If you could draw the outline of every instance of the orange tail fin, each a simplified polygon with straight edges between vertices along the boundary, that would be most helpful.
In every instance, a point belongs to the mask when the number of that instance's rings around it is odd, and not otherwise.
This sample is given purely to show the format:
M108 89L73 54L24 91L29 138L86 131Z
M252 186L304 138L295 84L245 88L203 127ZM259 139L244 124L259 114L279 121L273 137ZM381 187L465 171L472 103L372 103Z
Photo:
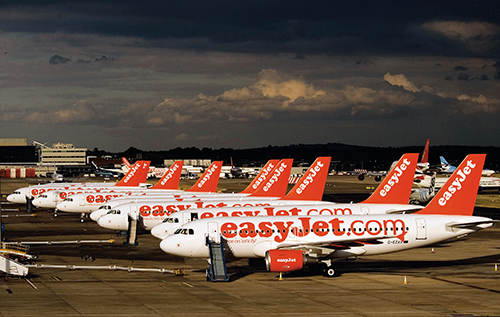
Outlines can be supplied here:
M139 184L146 182L147 176L149 169L150 161L137 161L130 169L127 173L115 186L139 186Z
M429 147L430 139L427 139L426 144L424 148L423 155L422 153L421 163L428 163Z
M370 197L361 203L374 203L397 204L408 204L416 168L417 167L418 155L417 153L407 153L402 156Z
M150 189L177 189L178 187L183 165L183 161L175 161L173 165L169 168L155 186L154 186Z
M415 213L416 214L458 215L471 216L473 212L482 171L484 164L486 154L469 154L445 184L425 208Z
M307 200L318 201L322 200L324 189L330 166L331 157L318 157L315 161L297 183L283 199L284 200Z
M217 190L218 183L223 162L221 161L214 161L210 166L190 189L186 190L188 192L216 192Z
M275 159L271 160L269 160L259 173L246 188L242 191L239 193L246 193L250 194L254 192L263 181L267 180L268 176L270 176L272 171L273 171L277 164L278 164L279 160Z
M282 159L277 165L274 169L269 175L266 180L262 182L254 192L249 196L275 197L283 197L286 193L287 188L288 184L288 180L291 170L293 162L293 159Z

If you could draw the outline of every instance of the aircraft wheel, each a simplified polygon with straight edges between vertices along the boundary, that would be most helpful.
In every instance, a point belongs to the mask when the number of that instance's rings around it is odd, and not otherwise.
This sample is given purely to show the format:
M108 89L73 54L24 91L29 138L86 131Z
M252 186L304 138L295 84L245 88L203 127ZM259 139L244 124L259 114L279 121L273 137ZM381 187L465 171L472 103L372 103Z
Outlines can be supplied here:
M327 266L329 267L324 268L324 272L323 270L324 276L329 277L334 277L336 275L336 271L335 270L332 266Z
M59 216L57 215L59 214L55 213L54 212L53 217L57 217L56 218Z
M365 177L362 173L361 175L358 176L358 180L363 181Z
M83 219L82 217L80 220L81 223L84 223L85 221L84 217Z
M376 175L378 176L375 177L375 181L378 182L382 181L381 180L381 176Z

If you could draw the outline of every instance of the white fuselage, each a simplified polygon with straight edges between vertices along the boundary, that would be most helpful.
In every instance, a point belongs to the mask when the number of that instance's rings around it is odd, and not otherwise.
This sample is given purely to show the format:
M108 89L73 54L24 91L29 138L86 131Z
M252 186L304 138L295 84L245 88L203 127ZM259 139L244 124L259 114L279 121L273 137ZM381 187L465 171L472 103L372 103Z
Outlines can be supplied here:
M500 189L500 178L496 177L481 177L479 183L479 187L483 189ZM414 183L418 187L428 188L431 184L431 179L432 177L428 175L425 175L424 179L418 183ZM437 177L435 180L435 190L437 190L443 187L448 180L450 178L446 177Z
M462 223L478 222L477 229L491 227L491 219L482 217L464 216L454 216L407 214L389 215L324 216L296 216L243 218L239 217L202 219L188 223L177 230L175 234L167 237L160 244L161 249L167 253L187 257L209 257L209 251L206 242L206 236L217 241L221 235L226 241L234 257L264 257L267 250L276 249L299 248L308 254L323 257L343 258L352 256L380 254L401 251L433 244L474 232L476 230L461 228L452 225ZM372 243L346 248L330 248L337 243L355 242L367 239L379 239L380 244Z
M151 229L151 234L159 239L163 239L172 234L181 226L193 220L217 217L243 217L266 216L298 216L323 215L327 216L336 215L366 215L383 214L407 212L413 212L419 210L424 207L415 205L385 204L366 204L362 203L354 204L338 204L322 202L321 205L310 201L310 204L304 205L273 206L240 208L242 207L230 208L221 208L202 210L185 210L174 213L164 219L162 223L155 226Z
M75 202L75 195L81 195L77 197L85 197L85 203L89 202L96 203L109 200L109 199L123 196L132 195L149 191L148 189L135 187L116 186L116 187L101 188L99 187L84 188L64 189L59 189L46 192L40 195L32 201L34 206L42 208L56 208L59 203L63 202L67 197L72 197ZM87 197L94 197L87 201ZM78 207L85 207L80 203Z
M47 192L59 190L79 190L106 189L115 188L116 183L52 183L46 184L34 185L17 189L11 194L7 198L8 201L14 203L26 203L26 198L36 198L40 195Z
M218 198L214 199L208 198L196 199L180 201L169 201L141 202L119 205L105 215L101 216L97 221L99 225L105 228L117 230L126 230L128 227L129 216L135 219L140 219L145 229L150 230L155 226L159 224L170 215L175 212L186 210L221 208L225 207L230 208L237 207L239 208L243 207L247 208L259 206L291 206L311 204L314 202L309 201L299 201L271 199L267 200L262 198L251 200L246 198L240 199ZM315 202L318 205L332 205L333 203L323 201Z

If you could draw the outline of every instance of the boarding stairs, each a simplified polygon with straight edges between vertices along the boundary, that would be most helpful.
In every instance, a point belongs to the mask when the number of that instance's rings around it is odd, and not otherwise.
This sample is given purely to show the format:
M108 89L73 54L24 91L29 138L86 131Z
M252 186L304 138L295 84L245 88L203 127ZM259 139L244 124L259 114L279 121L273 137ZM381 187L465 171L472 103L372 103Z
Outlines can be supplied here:
M224 240L219 235L218 239L214 239L208 236L206 238L206 244L209 248L209 253L210 257L209 262L209 268L207 271L207 281L216 282L227 282L229 279L227 272L225 256L224 251Z
M137 235L138 225L139 221L133 217L132 218L129 214L129 226L127 232L127 242L124 242L124 244L129 245L136 245L138 244L137 239Z

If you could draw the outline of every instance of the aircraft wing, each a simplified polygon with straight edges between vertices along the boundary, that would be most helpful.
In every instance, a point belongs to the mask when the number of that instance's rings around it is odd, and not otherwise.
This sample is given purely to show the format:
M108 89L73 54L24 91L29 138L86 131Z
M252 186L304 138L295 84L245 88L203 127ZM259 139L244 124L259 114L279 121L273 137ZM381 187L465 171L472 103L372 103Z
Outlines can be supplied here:
M400 238L397 236L379 235L374 237L364 238L359 238L354 237L345 239L345 238L337 240L328 240L315 242L305 243L290 243L282 244L278 245L276 249L294 249L303 250L309 253L315 253L310 251L318 248L331 249L332 251L337 250L348 249L354 247L361 247L366 245L383 244L382 239L395 238Z

